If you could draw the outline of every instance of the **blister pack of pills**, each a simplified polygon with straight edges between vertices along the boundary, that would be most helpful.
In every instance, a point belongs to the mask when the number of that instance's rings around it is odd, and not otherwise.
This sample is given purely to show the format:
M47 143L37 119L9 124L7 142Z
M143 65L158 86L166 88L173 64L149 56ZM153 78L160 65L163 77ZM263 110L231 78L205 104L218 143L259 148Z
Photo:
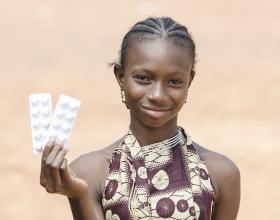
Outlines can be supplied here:
M45 143L47 135L47 131L51 121L52 115L52 105L51 98L50 94L46 93L42 93L44 94L33 94L29 96L30 120L31 119L32 140L33 144L33 153L38 154L42 152L42 147Z
M48 133L47 134L48 138L56 139L57 141L67 147L70 134L79 110L80 108L80 101L77 99L64 95L60 95L49 127L48 129Z
M67 148L68 143L70 135L72 129L80 107L80 100L64 95L60 95L55 109L52 115L52 107L51 98L50 94L44 93L42 94L33 94L29 96L30 115L32 132L33 152L35 154L40 154L45 146L49 139L54 139L58 142L63 144L64 148Z

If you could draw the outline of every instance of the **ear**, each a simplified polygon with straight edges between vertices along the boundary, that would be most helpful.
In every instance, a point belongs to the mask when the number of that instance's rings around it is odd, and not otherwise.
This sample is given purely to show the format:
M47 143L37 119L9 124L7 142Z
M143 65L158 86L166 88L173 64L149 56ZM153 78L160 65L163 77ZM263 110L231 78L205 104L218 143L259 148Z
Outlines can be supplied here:
M191 70L190 75L189 83L188 88L189 88L192 82L195 75L195 70Z
M114 73L120 87L121 88L123 88L124 82L124 72L122 67L120 66L122 65L116 64L114 66Z

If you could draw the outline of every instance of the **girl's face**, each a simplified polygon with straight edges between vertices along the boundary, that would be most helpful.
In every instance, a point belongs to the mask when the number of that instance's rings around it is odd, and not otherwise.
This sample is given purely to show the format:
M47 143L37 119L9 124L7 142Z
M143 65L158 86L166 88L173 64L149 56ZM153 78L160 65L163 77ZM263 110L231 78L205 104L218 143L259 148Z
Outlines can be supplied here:
M193 61L185 46L181 46L175 45L172 41L161 39L157 39L155 40L149 40L137 43L133 43L129 48L127 54L125 68L124 72L120 71L115 71L115 74L121 87L125 91L126 104L130 110L131 118L131 123L136 122L149 127L160 127L170 123L177 123L177 115L186 100L188 88L192 80L190 76L190 73L192 69Z

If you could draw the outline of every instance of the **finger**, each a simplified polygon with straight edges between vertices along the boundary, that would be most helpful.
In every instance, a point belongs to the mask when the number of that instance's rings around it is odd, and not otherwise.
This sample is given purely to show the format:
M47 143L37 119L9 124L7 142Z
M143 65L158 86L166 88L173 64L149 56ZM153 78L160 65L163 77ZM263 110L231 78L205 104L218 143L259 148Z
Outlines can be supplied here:
M71 181L71 177L67 163L67 159L64 159L60 167L60 168L59 172L60 170L61 181L66 184L70 182Z
M55 141L54 139L50 139L46 145L46 146L43 152L41 159L41 167L40 180L40 184L45 187L45 163L49 154L54 146L55 145Z
M54 188L57 192L60 189L61 185L61 179L59 170L61 166L65 156L67 152L68 151L64 149L60 149L60 150L57 154L53 162L52 161L51 170L51 175L53 180Z
M52 163L54 160L58 152L61 150L62 146L63 145L55 145L52 149L52 150L49 155L45 163L45 178L46 190L51 193L54 192L54 183L51 172L51 167Z
M50 139L47 143L43 151L42 158L42 160L46 159L52 150L52 149L55 145L55 139Z

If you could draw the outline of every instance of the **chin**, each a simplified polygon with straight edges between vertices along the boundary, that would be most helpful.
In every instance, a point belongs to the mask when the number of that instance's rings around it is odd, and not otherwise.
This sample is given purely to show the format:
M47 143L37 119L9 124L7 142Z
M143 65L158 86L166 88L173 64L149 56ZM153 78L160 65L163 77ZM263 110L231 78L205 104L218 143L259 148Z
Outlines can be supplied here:
M149 123L142 123L145 124L147 127L152 128L159 128L164 126L166 124L164 123L158 123L150 122L152 123L147 122Z
M164 126L168 125L177 117L173 117L175 118L172 118L168 120L164 119L166 120L162 119L149 119L151 118L142 121L143 124L148 127L153 128L160 128Z

